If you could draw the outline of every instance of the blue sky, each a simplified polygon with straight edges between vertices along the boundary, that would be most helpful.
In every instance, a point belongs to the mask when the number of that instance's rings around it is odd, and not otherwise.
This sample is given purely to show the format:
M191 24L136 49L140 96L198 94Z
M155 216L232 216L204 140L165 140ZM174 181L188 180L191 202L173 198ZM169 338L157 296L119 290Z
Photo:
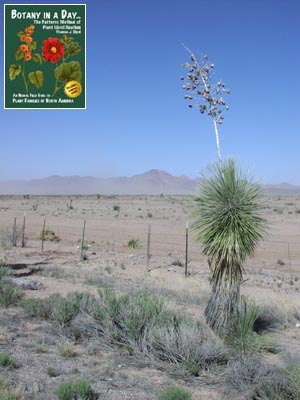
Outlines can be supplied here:
M87 0L87 110L4 110L2 101L1 114L0 180L40 178L55 174L64 175L90 175L101 177L138 174L153 168L163 169L175 175L187 175L195 178L207 164L217 159L217 154L212 121L195 110L188 109L183 94L180 78L185 72L181 65L188 60L188 54L180 43L184 43L196 53L206 53L215 65L215 78L224 80L232 92L226 99L230 109L220 130L222 155L235 157L261 181L271 183L287 182L300 185L300 78L299 25L300 0L164 0ZM39 1L50 5L59 1ZM1 7L1 21L4 14ZM0 72L3 77L3 64Z

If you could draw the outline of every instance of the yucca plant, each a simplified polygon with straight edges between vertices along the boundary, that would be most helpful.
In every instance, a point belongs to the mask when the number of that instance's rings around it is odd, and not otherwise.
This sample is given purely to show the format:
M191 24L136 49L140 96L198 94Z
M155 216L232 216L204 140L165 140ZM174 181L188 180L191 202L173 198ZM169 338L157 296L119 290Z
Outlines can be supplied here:
M257 245L266 233L266 223L261 214L262 206L260 185L242 174L241 170L231 158L225 161L219 161L210 167L207 174L203 174L200 180L199 193L195 198L193 215L194 221L192 226L196 238L203 246L202 252L208 257L211 273L212 294L205 311L206 318L209 325L219 333L227 333L230 326L232 316L237 310L240 297L240 287L243 271L243 265L247 257L253 254Z

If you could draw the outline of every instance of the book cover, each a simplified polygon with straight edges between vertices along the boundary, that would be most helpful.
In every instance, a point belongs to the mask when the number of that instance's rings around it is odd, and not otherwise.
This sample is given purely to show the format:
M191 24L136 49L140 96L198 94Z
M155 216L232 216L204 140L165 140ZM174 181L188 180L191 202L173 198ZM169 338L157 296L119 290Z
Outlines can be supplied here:
M86 109L86 4L4 4L4 33L5 37L4 56L4 109L47 109L51 108L58 109Z

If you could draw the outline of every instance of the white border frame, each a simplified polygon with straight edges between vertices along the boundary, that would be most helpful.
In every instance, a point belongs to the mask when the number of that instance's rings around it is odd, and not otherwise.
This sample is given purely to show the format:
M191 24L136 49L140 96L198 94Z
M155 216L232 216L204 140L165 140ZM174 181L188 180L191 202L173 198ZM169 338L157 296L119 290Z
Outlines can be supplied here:
M3 77L4 83L3 102L3 106L4 110L87 110L87 89L86 80L87 70L86 55L87 51L86 46L86 32L87 20L86 7L86 3L69 3L71 4L65 3L61 4L61 3L52 4L46 3L33 3L28 4L16 3L4 3L3 6L4 31L3 38L4 43L3 46L4 50L3 65ZM5 50L5 7L8 6L19 6L17 5L24 6L28 6L26 5L35 6L76 6L84 6L85 14L85 30L84 34L85 56L85 101L84 108L73 108L69 107L65 108L61 107L57 108L51 107L44 108L32 107L20 107L16 108L10 107L5 107L5 85L6 81L5 76L6 71L5 70L6 55Z

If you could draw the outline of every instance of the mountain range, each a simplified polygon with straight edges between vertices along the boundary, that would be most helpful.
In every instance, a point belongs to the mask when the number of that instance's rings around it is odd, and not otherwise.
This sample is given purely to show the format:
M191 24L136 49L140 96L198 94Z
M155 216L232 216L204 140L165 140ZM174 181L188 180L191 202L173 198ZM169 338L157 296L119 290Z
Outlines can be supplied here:
M151 195L168 194L178 194L182 195L195 194L197 190L197 179L191 179L186 176L174 176L162 170L154 169L144 173L128 177L98 178L90 176L63 176L55 175L40 179L25 180L0 181L0 195L20 195L24 194L39 195L74 195L103 194L127 195L147 194ZM269 184L263 185L265 193L269 195L300 195L300 186L282 183L280 184Z

